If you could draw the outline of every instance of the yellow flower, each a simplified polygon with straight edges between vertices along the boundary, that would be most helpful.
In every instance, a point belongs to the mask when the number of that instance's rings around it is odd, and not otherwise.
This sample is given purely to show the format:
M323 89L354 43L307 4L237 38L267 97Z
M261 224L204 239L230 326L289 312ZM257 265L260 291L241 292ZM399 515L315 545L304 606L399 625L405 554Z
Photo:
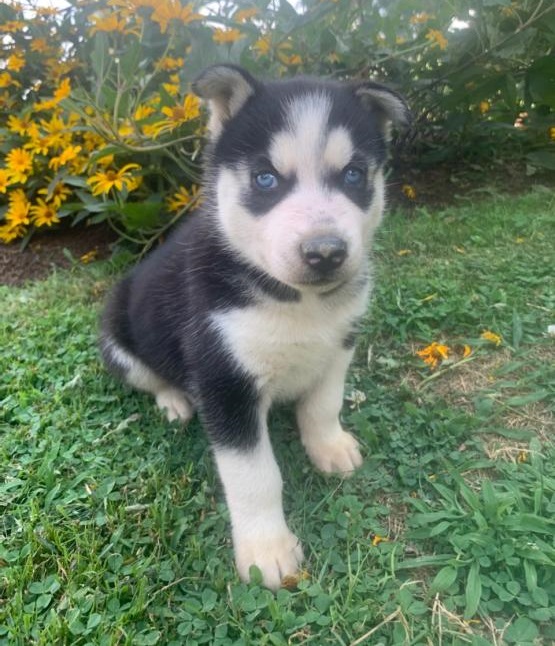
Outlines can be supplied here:
M214 41L219 44L224 44L231 43L235 42L244 36L244 35L240 30L235 28L229 29L215 29L212 35Z
M61 80L59 87L54 91L54 98L58 103L65 98L69 97L71 93L71 82L68 76L67 78Z
M19 87L20 83L14 79L13 78L9 72L4 72L0 73L0 88L6 88L12 85Z
M45 195L45 202L51 202L57 210L61 205L71 194L71 189L61 182L58 182L50 192L48 187L41 188L36 192L40 195Z
M441 50L445 50L447 47L448 41L439 30L433 29L429 29L425 37L431 42L432 46L438 46Z
M121 14L117 12L112 12L106 15L100 14L93 15L91 19L93 24L88 32L92 35L98 32L118 32L124 34L131 33L139 34L139 30L128 25L128 22L125 17L120 18Z
M9 186L11 182L9 173L4 169L0 169L0 193L6 193L6 190L8 186Z
M15 53L9 57L7 61L6 68L11 71L19 72L25 65L25 58L21 54Z
M54 115L49 121L41 120L40 124L42 128L46 133L45 139L45 143L49 148L56 149L62 149L70 144L71 140L71 134L68 130L67 124L60 118Z
M118 128L118 134L122 139L130 138L135 132L134 126L131 121L127 120L122 121Z
M302 58L297 54L293 54L289 55L281 53L278 53L278 57L281 62L285 65L290 65L290 66L302 64Z
M410 25L424 24L435 17L425 12L420 12L416 14L414 14L409 20Z
M25 136L27 134L32 122L30 121L30 117L27 115L21 118L16 115L11 114L8 118L7 125L9 130L21 136Z
M7 243L11 242L16 239L24 236L26 232L24 225L8 223L7 224L0 226L0 241Z
M166 56L157 62L156 67L161 70L167 71L171 71L183 67L184 61L182 57L174 58Z
M550 139L550 140L555 141L555 126L553 126L548 129L548 135Z
M34 155L47 155L49 150L49 146L47 137L41 135L34 132L35 124L32 124L33 129L33 133L28 133L31 139L24 144L24 148L30 151Z
M270 36L263 36L254 43L253 47L258 54L262 56L267 55L271 48Z
M58 171L60 167L65 165L74 160L78 157L78 155L82 148L81 146L67 146L59 156L53 157L49 160L48 166L56 171Z
M480 102L478 107L481 114L485 114L489 111L491 106L490 105L489 101L485 100Z
M472 354L472 348L468 345L466 343L463 347L463 351L462 355L464 359Z
M415 352L431 369L435 369L441 361L448 359L450 351L449 347L445 345L434 342L422 350Z
M528 452L525 450L521 450L518 454L516 460L519 463L524 463L528 461Z
M98 255L98 249L94 249L88 252L87 252L81 256L80 257L80 261L84 264L88 264L94 260L95 260Z
M110 169L105 171L100 171L88 178L87 182L91 188L93 195L107 194L113 188L118 191L122 190L124 186L128 190L133 190L136 186L136 182L132 176L127 172L141 167L137 164L131 163L127 164L118 171Z
M182 124L186 122L197 118L200 114L200 100L194 95L186 95L182 103L171 107L167 106L163 107L161 111L168 118L163 121L158 122L152 125L150 129L154 136L158 136L162 133L170 131Z
M87 131L83 133L83 141L84 149L88 152L92 152L97 150L101 148L104 144L104 140L101 136L93 132Z
M13 33L21 31L22 29L26 27L26 23L23 21L13 20L15 21L6 21L2 26L2 30L7 33Z
M175 193L166 200L167 206L169 211L173 212L177 212L187 206L191 201L192 197L190 191L185 187L181 186Z
M493 344L497 346L501 345L502 341L503 341L502 336L491 331L487 330L486 330L481 334L481 338L492 343Z
M407 198L411 200L417 199L416 198L416 190L412 185L404 184L402 187L402 191Z
M57 106L61 101L69 96L71 92L71 84L69 78L64 78L61 82L58 88L54 92L53 98L41 102L34 105L34 109L39 111L46 110L50 110Z
M399 249L401 250L397 251L397 255L400 256L410 255L413 252L409 249Z
M132 118L136 121L140 121L147 118L155 112L154 108L148 105L139 105L136 109Z
M33 156L22 148L13 148L6 156L6 165L12 182L18 182L25 183L29 174L32 172Z
M372 546L376 547L378 545L382 542L388 542L390 538L376 534L375 533L372 537Z
M33 52L41 53L45 53L49 52L51 48L45 38L33 38L30 42L30 47Z
M187 4L184 8L178 0L159 0L159 2L153 3L154 11L151 16L152 20L159 24L161 33L166 33L168 25L171 20L177 20L185 24L203 18L200 14L194 13L192 4Z
M30 212L32 216L32 223L38 227L47 226L49 227L60 221L56 209L54 205L46 202L40 198L37 198L37 204L30 207Z
M256 7L251 7L253 8L248 8L236 11L233 16L233 20L239 23L243 23L249 20L255 16L260 12Z
M163 87L168 94L173 97L176 97L179 93L179 85L174 83L162 83Z
M9 206L5 216L6 222L14 226L19 225L24 225L29 224L29 212L30 204L23 190L21 189L18 189L11 191L8 197Z

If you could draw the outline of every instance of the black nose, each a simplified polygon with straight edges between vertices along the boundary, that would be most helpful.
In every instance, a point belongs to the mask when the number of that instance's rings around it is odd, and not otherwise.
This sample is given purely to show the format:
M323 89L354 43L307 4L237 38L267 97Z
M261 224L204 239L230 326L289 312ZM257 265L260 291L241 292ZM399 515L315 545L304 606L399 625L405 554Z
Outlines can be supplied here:
M300 248L303 258L307 265L316 270L323 273L330 272L340 267L346 258L347 254L347 245L345 241L340 238L332 236L321 236L302 242Z

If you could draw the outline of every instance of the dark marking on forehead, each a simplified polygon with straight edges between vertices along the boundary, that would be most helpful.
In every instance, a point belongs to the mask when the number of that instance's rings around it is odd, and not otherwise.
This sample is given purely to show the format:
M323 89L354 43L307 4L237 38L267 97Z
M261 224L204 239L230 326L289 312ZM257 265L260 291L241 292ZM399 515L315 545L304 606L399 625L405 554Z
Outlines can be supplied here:
M349 131L356 148L380 164L385 160L386 145L379 123L363 105L350 86L346 84L309 78L300 78L283 81L271 82L260 86L257 92L250 96L235 116L227 122L210 156L212 163L229 165L253 154L267 153L272 137L287 128L288 108L294 100L320 96L331 103L327 130L330 131L337 127L343 127Z
M341 126L345 127L350 133L357 150L380 165L386 160L386 142L379 123L368 110L363 107L360 101L348 86L341 85L336 87L333 97L332 107L329 118L329 124L330 128Z

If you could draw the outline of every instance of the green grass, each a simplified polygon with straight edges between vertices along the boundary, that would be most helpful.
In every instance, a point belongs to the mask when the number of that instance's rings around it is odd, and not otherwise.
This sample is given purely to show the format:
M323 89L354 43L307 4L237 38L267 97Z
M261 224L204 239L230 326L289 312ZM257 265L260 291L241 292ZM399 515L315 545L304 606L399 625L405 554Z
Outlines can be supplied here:
M555 454L553 440L554 342L546 330L554 321L555 201L548 193L538 192L519 198L494 198L441 212L388 215L376 245L377 285L371 313L364 325L348 384L344 420L364 441L366 463L352 479L343 482L316 474L303 454L288 410L276 412L272 421L275 448L286 481L285 508L292 527L305 543L308 575L295 590L270 591L240 583L233 568L227 513L207 442L195 421L188 429L165 423L148 397L127 390L104 373L96 351L96 322L102 298L121 266L108 263L56 274L46 281L18 289L0 289L0 644L177 644L454 645L549 644L555 637ZM460 353L432 372L414 353L435 340L453 347L470 345L473 353L462 361ZM500 347L479 338L486 328L504 337Z

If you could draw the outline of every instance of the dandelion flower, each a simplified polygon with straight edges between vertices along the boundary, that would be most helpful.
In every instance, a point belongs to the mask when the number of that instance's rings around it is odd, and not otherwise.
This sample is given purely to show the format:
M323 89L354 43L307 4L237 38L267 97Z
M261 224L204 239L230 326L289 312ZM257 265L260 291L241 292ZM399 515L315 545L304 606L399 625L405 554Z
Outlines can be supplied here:
M449 358L450 348L445 345L434 342L422 350L415 352L431 369L435 369L439 364L441 362Z
M402 191L407 198L411 200L417 199L416 198L416 194L417 196L416 190L413 186L408 184L404 184L402 187Z
M80 257L80 261L84 264L88 264L90 263L97 258L98 254L98 249L94 249L88 252L87 252L81 256Z
M502 341L502 336L498 334L488 330L486 330L481 334L481 338L497 346L501 345Z

